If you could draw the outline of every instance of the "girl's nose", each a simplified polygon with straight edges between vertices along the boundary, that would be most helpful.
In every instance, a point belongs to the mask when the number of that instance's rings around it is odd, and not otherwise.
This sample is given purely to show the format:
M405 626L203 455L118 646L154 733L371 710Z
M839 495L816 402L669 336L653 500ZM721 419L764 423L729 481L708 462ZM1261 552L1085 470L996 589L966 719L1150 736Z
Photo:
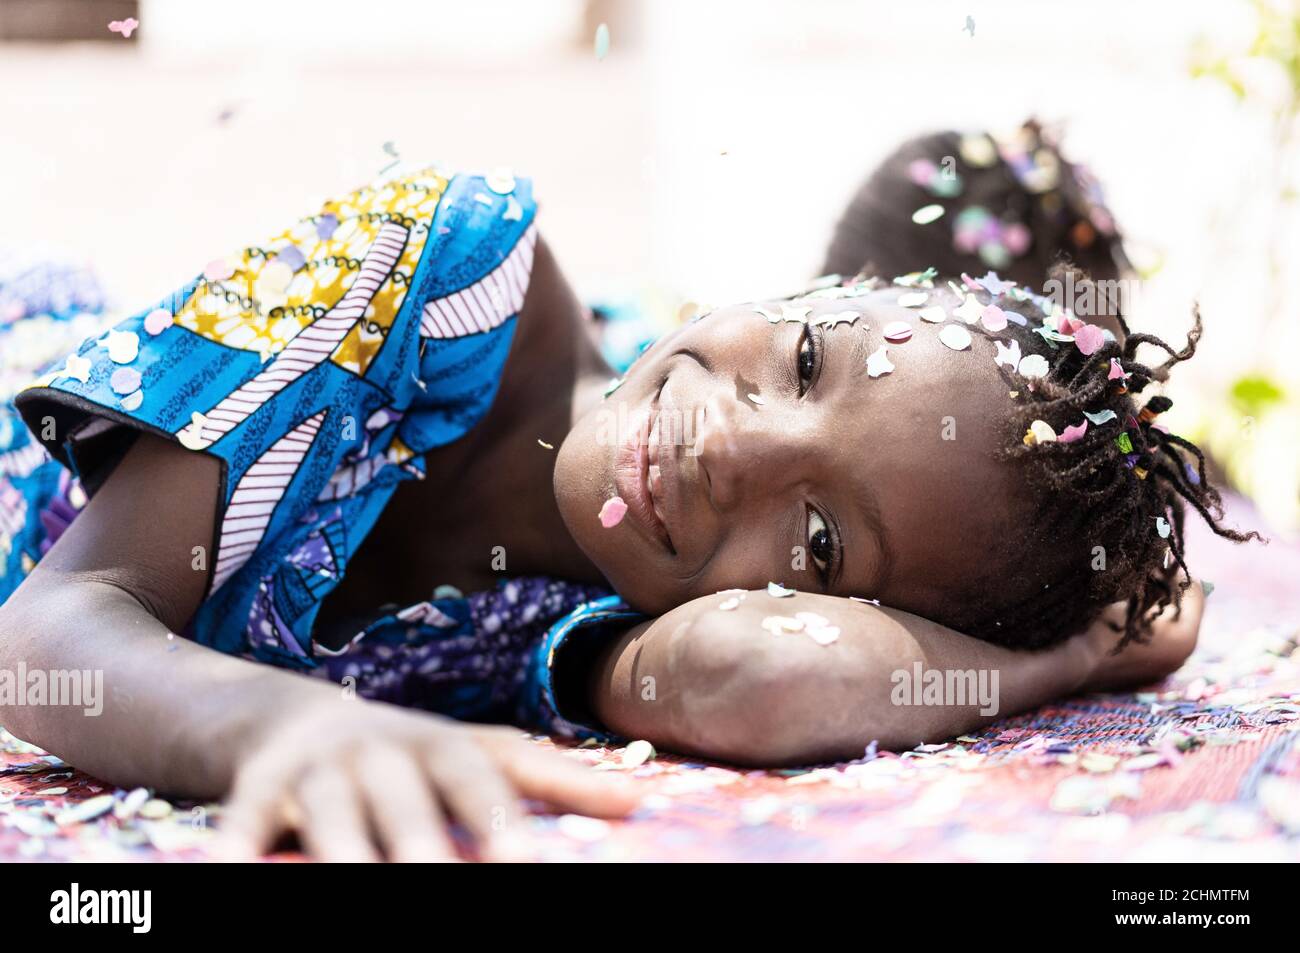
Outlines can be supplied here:
M799 478L798 436L793 432L784 432L778 421L776 409L741 401L732 395L718 393L707 399L696 437L695 448L704 472L712 504L720 513L733 508L754 492L771 494L781 486Z

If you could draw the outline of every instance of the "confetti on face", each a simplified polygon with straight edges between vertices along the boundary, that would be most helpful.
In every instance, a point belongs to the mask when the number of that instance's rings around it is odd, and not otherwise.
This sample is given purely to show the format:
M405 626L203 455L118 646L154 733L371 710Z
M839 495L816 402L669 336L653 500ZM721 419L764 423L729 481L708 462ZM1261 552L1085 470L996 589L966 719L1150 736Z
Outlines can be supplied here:
M114 371L110 378L110 386L114 393L121 395L129 394L138 389L141 382L141 374L133 368L122 367Z
M485 178L485 182L489 189L500 195L510 195L516 187L516 181L510 169L499 168L492 171Z
M1128 374L1123 370L1119 360L1113 357L1110 361L1110 366L1108 374L1108 380L1127 380Z
M1170 525L1164 517L1156 517L1155 520L1158 536L1163 539L1168 538L1171 530Z
M1100 425L1112 420L1116 419L1116 414L1113 410L1107 409L1096 413L1084 412L1084 416L1094 425Z
M110 330L106 336L101 342L107 349L111 360L116 363L125 364L134 361L138 355L139 347L139 338L135 332Z
M136 390L120 400L120 404L123 409L129 412L133 412L139 409L142 403L143 397L143 390Z
M973 294L967 293L962 304L953 311L953 315L968 324L975 324L980 318L984 307Z
M89 359L76 355L70 355L67 359L61 376L66 376L77 380L86 384L93 363Z
M907 322L897 321L886 325L882 332L885 340L894 343L903 343L910 339L913 333L913 329Z
M145 331L151 335L157 335L171 326L174 320L173 314L166 309L160 308L152 311L147 315L143 323Z
M965 350L971 346L972 340L970 333L963 327L953 324L948 324L943 327L939 335L940 341L952 350Z
M945 210L942 205L934 204L930 204L917 209L912 216L912 221L917 224L922 225L929 224L936 221L944 215Z
M734 611L740 604L740 599L736 597L732 597L723 601L718 607L721 611Z
M765 318L770 323L779 323L781 319L780 315L774 313L765 308L758 306L754 306L753 310L758 314Z
M775 582L769 582L767 586L767 592L769 596L776 598L782 598L791 597L796 594L796 590L787 588Z
M1033 445L1057 441L1057 435L1051 426L1042 420L1034 420L1022 441L1027 445Z
M139 21L133 17L129 17L123 21L110 21L107 28L112 32L119 33L125 38L129 38L139 25Z
M594 40L594 50L598 61L603 61L608 52L610 43L610 34L608 26L604 23L600 23L596 30Z
M840 633L840 628L836 626L827 625L815 627L810 626L805 629L806 633L819 645L826 646L832 644L838 640Z
M777 635L801 631L804 627L804 623L796 618L781 616L767 616L761 621L761 626L764 630Z
M896 303L901 307L910 308L920 307L925 304L928 298L928 293L923 291L904 293L898 298Z
M1096 325L1086 324L1074 331L1074 341L1080 352L1086 356L1094 353L1105 344L1105 336L1103 330Z
M598 517L603 527L607 529L612 528L621 522L627 511L627 505L618 495L605 500Z
M996 305L990 304L982 310L980 320L982 325L991 332L996 332L1005 329L1008 323L1006 313Z
M231 263L224 259L216 259L208 263L204 268L203 275L208 281L220 281L228 279L235 273Z
M551 444L538 438L537 442L539 446L547 450L553 450L554 446Z
M934 305L921 309L918 313L920 318L925 321L932 323L942 323L947 319L947 315L943 307L939 305Z
M857 321L861 316L861 312L849 311L842 311L821 316L813 321L814 324L820 325L832 328L840 324L847 323L851 324Z
M753 403L759 406L763 406L765 402L758 394L751 393L746 396Z
M1071 443L1076 441L1083 437L1087 430L1089 423L1085 420L1078 424L1067 426L1061 434L1058 440L1062 443Z
M1049 370L1049 365L1045 357L1041 355L1028 355L1021 360L1017 369L1020 376L1031 379L1045 377Z
M1019 342L1014 339L1008 347L1003 341L995 341L995 366L1006 366L1013 372L1017 370L1021 361L1021 354Z
M887 347L882 345L868 357L866 365L869 377L876 378L892 372L895 368L894 364L887 358Z
M806 306L795 307L788 304L782 304L781 309L781 321L790 322L802 323L806 321L811 308Z

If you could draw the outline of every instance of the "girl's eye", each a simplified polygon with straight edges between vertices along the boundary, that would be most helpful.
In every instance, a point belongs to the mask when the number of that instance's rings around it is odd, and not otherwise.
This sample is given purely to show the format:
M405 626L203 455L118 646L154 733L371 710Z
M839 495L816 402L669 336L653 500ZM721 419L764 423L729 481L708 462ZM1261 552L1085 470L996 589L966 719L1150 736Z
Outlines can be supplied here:
M825 521L817 511L810 509L808 519L808 548L818 569L820 575L824 578L828 577L834 554L834 541Z
M814 377L820 355L820 348L815 335L806 325L799 342L797 357L797 370L800 383L800 395L806 393Z

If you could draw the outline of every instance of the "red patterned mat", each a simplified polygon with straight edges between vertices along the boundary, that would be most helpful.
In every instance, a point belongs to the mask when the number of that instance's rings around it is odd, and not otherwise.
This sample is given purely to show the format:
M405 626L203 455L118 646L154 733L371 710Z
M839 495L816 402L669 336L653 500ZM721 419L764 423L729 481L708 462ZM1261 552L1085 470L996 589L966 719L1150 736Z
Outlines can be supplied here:
M802 771L741 771L664 756L627 769L618 750L580 747L570 754L601 770L626 771L644 783L645 806L629 821L610 823L572 816L535 816L532 820L548 860L1300 860L1300 585L1300 547L1278 543L1265 547L1234 547L1195 532L1188 546L1197 573L1215 582L1198 651L1177 675L1146 693L1079 698L999 722L981 733L895 755ZM0 786L0 859L202 860L220 819L220 806L171 803L113 789L4 734ZM1238 519L1250 523L1250 515L1237 505Z

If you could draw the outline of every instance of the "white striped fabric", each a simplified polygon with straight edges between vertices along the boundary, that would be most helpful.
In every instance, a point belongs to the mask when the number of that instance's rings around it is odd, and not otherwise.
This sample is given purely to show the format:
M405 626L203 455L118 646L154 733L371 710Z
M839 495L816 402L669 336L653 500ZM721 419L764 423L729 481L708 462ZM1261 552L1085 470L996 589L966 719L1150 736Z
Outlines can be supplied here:
M529 227L510 253L494 270L469 287L425 304L420 327L421 336L439 339L460 337L488 331L498 326L521 309L528 288L537 237L536 224Z
M364 314L376 292L390 275L402 252L409 233L405 227L389 222L383 225L368 251L357 276L340 301L323 316L301 330L265 369L223 399L205 415L201 436L193 448L202 449L211 445L246 419L275 394L328 358Z
M216 591L226 579L244 564L260 543L276 507L318 433L327 411L322 410L301 423L277 441L250 466L235 488L223 518L212 590Z

